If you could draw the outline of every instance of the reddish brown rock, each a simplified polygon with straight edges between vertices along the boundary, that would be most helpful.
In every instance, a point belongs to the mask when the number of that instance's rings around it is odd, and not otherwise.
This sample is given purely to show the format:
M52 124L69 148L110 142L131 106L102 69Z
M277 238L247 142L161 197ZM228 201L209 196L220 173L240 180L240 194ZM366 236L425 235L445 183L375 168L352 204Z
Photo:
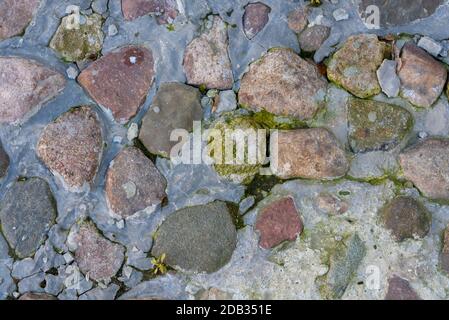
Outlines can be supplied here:
M447 77L447 71L444 65L435 59L425 51L414 44L410 42L403 46L399 67L398 74L401 81L401 96L408 100L414 105L420 107L429 107L433 105L443 91Z
M75 259L81 271L91 279L98 281L107 281L117 273L121 267L124 257L124 248L120 245L112 242L101 236L93 223L89 222L84 222L80 225L78 230L72 230L68 240L70 248L75 251Z
M58 300L57 298L53 296L48 294L38 293L26 293L22 295L18 300L32 300L30 301L39 300Z
M338 142L334 135L325 129L319 128L304 129L285 131L279 131L278 136L278 140L277 161L271 161L271 169L274 174L283 179L298 178L328 180L339 178L345 175L349 169L349 163L344 150L340 147Z
M103 144L101 129L97 114L90 107L84 106L83 107L75 108L65 113L47 126L42 133L37 146L37 153L39 157L53 173L61 176L69 188L80 188L86 183L90 183L93 179L96 173L101 157Z
M317 197L316 202L316 207L322 212L331 215L335 215L342 214L348 211L349 207L349 204L345 201L335 196L328 194L321 194Z
M260 2L252 3L248 4L245 8L245 12L243 16L243 24L244 32L248 39L252 39L261 31L262 31L265 26L269 20L269 13L271 12L271 8Z
M158 205L166 196L165 191L166 185L166 181L152 162L138 149L134 147L129 147L120 152L111 164L106 177L106 195L110 209L115 213L120 215L125 218L130 216L139 211L151 206Z
M388 284L389 284L388 291L385 297L385 300L421 300L421 299L410 285L408 281L404 279L397 276L393 276L393 277L389 279Z
M291 30L298 34L304 30L308 23L307 13L305 9L300 7L290 12L287 17L288 25Z
M270 203L269 205L262 209L257 218L255 228L260 234L259 245L263 248L267 249L275 247L285 241L294 241L303 229L303 224L295 205L294 201L290 196Z
M222 90L231 89L234 83L231 62L227 52L228 44L227 25L217 16L213 16L213 26L201 35L193 40L187 47L185 51L183 65L186 75L188 84L199 86L205 86L210 89L218 89Z
M440 256L440 267L443 271L449 275L449 227L447 227L444 232L443 235L443 244Z
M34 61L16 57L0 57L0 123L15 123L22 119L34 109L45 103L57 95L64 88L65 82L65 78L60 74L39 64Z
M152 51L143 47L127 46L107 54L100 59L93 63L81 73L78 79L79 82L97 103L111 110L116 121L120 123L125 123L136 114L139 108L145 101L147 94L153 83L154 77L154 61Z
M152 15L156 16L159 24L163 24L170 23L177 17L178 13L176 0L122 0L122 9L125 20L132 20L136 19L145 15Z
M399 161L402 168L404 177L411 182L427 197L434 199L449 199L449 141L445 140L432 138L419 143L403 152L399 157Z
M0 41L11 37L19 35L24 32L26 28L31 21L40 3L40 0L4 0L0 2Z
M327 88L327 82L320 74L316 66L300 57L290 49L272 49L263 57L258 61L251 64L249 70L242 78L239 94L239 103L256 112L264 110L276 115L294 117L304 121L313 118L316 113L323 104Z
M309 28L308 28L301 33L298 37L301 49L306 52L314 52L318 50L329 36L330 34L330 28L326 26L320 25L315 25Z

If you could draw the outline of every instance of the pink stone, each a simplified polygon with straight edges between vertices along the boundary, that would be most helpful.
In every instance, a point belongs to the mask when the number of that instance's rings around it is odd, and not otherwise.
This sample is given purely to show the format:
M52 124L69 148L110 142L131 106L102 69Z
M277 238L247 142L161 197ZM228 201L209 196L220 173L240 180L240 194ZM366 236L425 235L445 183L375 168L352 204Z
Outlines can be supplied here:
M262 31L265 26L269 20L269 13L271 12L271 8L260 2L252 3L248 4L245 8L245 12L243 18L243 24L245 35L250 39L254 38L260 31Z
M19 35L24 31L31 21L39 5L40 0L4 0L0 2L0 41L11 37Z
M176 0L122 0L122 9L125 20L133 20L146 15L154 15L158 17L158 24L166 24L171 22L176 18L178 13L177 8Z

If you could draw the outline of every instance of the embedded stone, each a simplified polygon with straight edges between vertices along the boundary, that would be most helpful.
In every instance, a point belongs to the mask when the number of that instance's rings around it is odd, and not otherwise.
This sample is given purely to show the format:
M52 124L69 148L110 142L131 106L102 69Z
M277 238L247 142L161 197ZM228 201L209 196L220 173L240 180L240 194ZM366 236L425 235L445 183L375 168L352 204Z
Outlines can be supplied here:
M126 20L130 21L146 15L156 16L158 24L163 24L172 23L178 14L177 7L177 0L122 0L122 8L123 14Z
M81 188L85 184L91 183L97 171L102 153L103 145L101 126L97 115L89 106L81 106L83 107L74 108L60 116L52 123L48 124L41 134L37 147L37 153L39 157L54 175L60 176L69 188Z
M3 0L0 4L0 41L8 38L22 34L30 23L34 16L37 10L41 0Z
M125 123L136 114L140 107L144 102L149 90L153 83L155 72L153 55L151 50L143 47L133 46L128 46L116 50L107 54L93 63L82 72L78 78L78 81L96 102L111 111L116 121L120 123Z
M293 31L298 34L302 32L304 30L308 23L307 13L305 9L301 7L296 8L298 9L293 10L289 13L287 17L288 27Z
M249 109L256 112L264 110L276 115L293 117L302 120L307 120L312 118L323 105L327 88L327 82L320 74L316 65L303 59L289 49L272 49L258 61L251 64L249 70L242 78L239 93L239 103Z
M243 24L244 32L248 39L252 39L261 31L262 31L265 26L269 20L269 13L271 12L271 8L264 4L260 2L250 3L245 7L245 12L243 16Z
M361 34L349 37L343 45L332 57L328 65L327 74L329 79L342 87L354 95L360 98L367 98L375 95L381 93L381 88L378 82L376 72L389 52L387 44L378 40L377 36L372 34Z
M378 80L383 92L390 98L397 97L399 94L401 84L398 76L396 72L397 66L397 62L392 60L385 59L382 64L377 71Z
M204 86L209 89L218 89L222 90L231 89L234 82L232 68L230 59L228 55L228 41L227 26L218 16L214 16L213 19L212 27L196 38L188 45L185 51L183 65L188 84L198 86Z
M394 276L388 280L388 291L385 297L385 300L422 300L415 291L410 285L408 281L398 276Z
M299 43L302 50L306 52L314 52L318 50L329 36L330 34L330 28L326 26L322 25L315 25L308 28L301 33L298 37Z
M3 234L11 247L20 259L32 256L44 241L51 226L53 225L57 215L56 204L49 186L47 182L39 178L28 179L16 181L6 193L0 205L0 218Z
M316 199L315 204L319 211L320 211L329 215L338 215L343 214L348 211L349 208L349 204L345 201L336 196L329 194L327 194L323 193L325 194L320 194Z
M442 244L442 249L440 255L440 267L443 271L449 275L449 227L447 227L444 231L443 235Z
M151 160L146 157L143 152L134 147L128 147L119 153L117 157L112 162L106 176L106 195L110 209L115 213L125 218L130 216L139 211L151 206L155 206L161 203L166 196L165 192L166 182L164 178L160 173Z
M4 149L3 145L0 140L0 178L3 178L6 174L8 170L10 162L9 156L8 155Z
M255 229L259 232L260 236L259 244L262 248L269 249L278 245L285 241L294 241L304 228L299 213L296 208L294 201L290 196L271 203L262 209L257 218Z
M201 121L203 113L200 100L201 96L199 89L179 83L163 83L160 87L154 99L151 107L142 120L142 127L139 136L140 141L142 142L147 150L153 154L159 155L168 158L173 147L180 142L176 141L171 141L170 137L173 131L177 129L183 129L189 132L193 131L193 121Z
M22 119L36 109L56 96L65 87L65 78L57 72L43 66L32 60L15 57L0 57L0 123L15 123Z
M24 300L28 301L28 300L32 301L45 300L58 300L57 298L51 295L42 293L26 293L21 296L20 297L18 300Z

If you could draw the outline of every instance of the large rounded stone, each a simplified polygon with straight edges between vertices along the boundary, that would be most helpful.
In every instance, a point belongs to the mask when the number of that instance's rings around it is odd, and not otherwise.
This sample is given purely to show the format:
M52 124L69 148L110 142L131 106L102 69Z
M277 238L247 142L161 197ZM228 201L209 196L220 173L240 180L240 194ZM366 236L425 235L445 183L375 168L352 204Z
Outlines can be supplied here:
M107 54L93 63L80 74L78 81L97 103L111 110L116 121L120 123L125 123L136 114L138 110L145 100L149 90L153 83L155 71L154 70L154 61L152 51L146 48L134 46L130 46L121 48Z
M39 178L29 178L31 179L22 180L15 182L10 189L8 189L0 205L0 217L3 234L11 247L19 258L31 257L44 241L47 233L57 216L56 208L56 204L49 186L47 182Z
M103 144L101 128L97 115L90 107L84 106L83 107L75 108L63 114L47 126L42 133L37 146L37 153L39 157L52 172L53 174L61 176L63 180L69 188L81 188L85 183L89 183L93 180L98 168L102 152Z
M218 89L222 90L231 89L234 81L233 76L231 62L228 53L228 41L227 26L218 16L214 16L212 27L196 38L188 45L185 51L183 65L186 75L188 84L199 86L204 86L210 89Z
M125 218L130 216L139 211L151 206L155 206L161 203L165 196L166 181L152 162L138 149L134 147L128 147L119 153L112 163L107 173L106 182L106 195L110 209L115 213L120 215Z
M435 138L431 138L419 143L400 154L399 161L402 168L404 177L411 182L427 197L434 199L449 199L449 141Z
M309 62L304 60L290 49L272 49L258 61L251 64L249 70L242 78L239 94L239 103L255 112L265 110L273 114L281 116L288 116L304 120L312 119L319 109L323 105L327 87L327 82L320 74L316 66Z
M40 0L4 0L0 2L0 41L11 37L19 35L24 32L26 28L31 21L40 3Z
M40 106L56 96L65 87L65 78L60 74L39 64L34 61L16 57L0 57L0 123L14 123L23 119L26 114L30 113L31 110Z
M319 128L304 129L285 131L279 131L278 136L278 140L277 161L273 161L273 154L271 157L271 169L274 174L283 179L298 178L329 180L339 178L345 175L349 169L349 163L344 150L340 147L338 142L334 135L325 129Z
M350 99L348 105L349 142L353 151L357 153L363 152L383 150L384 151L392 149L401 143L402 140L407 136L413 125L413 117L409 112L401 107L371 100L354 99Z
M193 131L193 121L201 121L203 113L200 100L201 95L198 89L179 83L166 83L161 85L155 97L151 107L143 119L139 138L149 152L165 157L170 157L171 148L179 142L177 141L170 141L170 136L174 129L183 129L189 132Z
M424 206L413 198L400 196L394 199L390 202L382 209L381 216L382 221L386 228L390 230L394 238L399 242L403 241L407 239L422 238L426 236L430 229L431 219L430 213L428 213Z
M349 37L343 45L332 57L328 65L327 73L329 79L342 87L354 95L360 98L365 98L373 96L381 92L381 88L378 82L377 75L377 71L386 56L388 52L388 47L386 43L379 41L376 35L368 34L361 34Z
M216 202L205 205L190 207L182 209L170 215L159 228L156 234L155 243L151 254L158 257L166 253L166 263L170 266L190 271L203 272L215 272L227 263L231 257L236 245L236 230L226 204L221 202Z

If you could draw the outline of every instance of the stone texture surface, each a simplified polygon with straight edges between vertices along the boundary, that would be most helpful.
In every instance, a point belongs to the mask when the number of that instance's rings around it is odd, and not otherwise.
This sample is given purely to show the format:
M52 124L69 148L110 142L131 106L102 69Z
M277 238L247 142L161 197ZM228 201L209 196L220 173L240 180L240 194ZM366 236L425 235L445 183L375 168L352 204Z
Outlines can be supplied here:
M75 252L75 259L81 271L91 279L98 281L107 281L117 273L121 267L124 257L124 249L121 245L114 243L100 235L94 224L90 222L82 222L82 223L77 230L72 230L69 236L69 240Z
M58 300L57 298L51 295L42 293L26 293L22 295L18 300L23 300L27 301L29 300L33 301L42 300Z
M61 176L65 184L70 188L81 188L85 183L89 184L94 178L97 171L102 153L103 146L102 133L98 117L91 107L85 106L72 109L62 115L44 129L40 137L37 147L37 153L39 157L52 172L53 174Z
M322 25L315 25L305 29L298 37L301 49L306 52L314 52L318 50L329 36L330 34L330 28L326 26Z
M200 121L202 118L202 110L200 101L201 95L198 89L179 83L163 83L160 87L154 99L151 107L143 119L141 128L139 138L149 152L166 157L170 157L170 151L179 141L170 141L170 136L174 129L183 129L189 132L193 131L193 121Z
M442 247L440 255L440 268L447 274L449 274L449 227L446 227L446 228L443 233L442 242Z
M272 49L258 61L251 64L249 70L242 78L239 94L239 103L254 111L258 111L265 110L273 114L283 116L289 116L303 120L307 120L312 118L323 104L325 95L327 88L327 82L319 73L317 67L313 64L304 60L289 49Z
M428 108L434 104L443 91L447 78L447 70L443 64L435 59L425 51L414 44L409 42L402 49L398 74L401 81L401 96L408 100L415 106Z
M354 95L360 98L367 98L381 92L381 88L377 80L376 72L386 56L388 51L387 46L384 42L379 41L376 35L368 34L350 36L343 45L332 57L328 65L327 73L330 80L336 83Z
M269 13L271 12L271 8L264 4L260 2L250 3L245 7L245 12L243 16L243 26L245 34L248 39L252 39L261 31L262 31L265 26L269 20Z
M0 218L3 234L11 247L19 258L24 258L33 255L45 239L47 233L56 218L56 204L49 186L47 182L39 178L31 178L21 181L15 182L7 191L0 205Z
M165 253L166 255L166 263L171 266L191 271L205 272L210 273L216 271L225 265L231 257L236 245L236 230L229 212L225 203L219 202L215 202L206 205L190 207L182 209L170 215L158 229L154 245L152 251L152 255L159 257Z
M258 216L256 223L255 228L260 234L260 238L259 245L263 248L267 249L275 247L285 241L294 241L304 228L299 213L296 208L294 201L290 196L282 199L274 201L262 209Z
M8 155L4 149L3 145L0 141L0 178L2 178L6 175L10 164L10 160Z
M388 280L388 291L385 297L385 300L397 300L395 301L404 300L421 300L421 299L410 285L408 281L398 276L394 276Z
M402 168L404 177L411 182L427 197L435 199L449 199L449 142L445 140L430 138L417 144L401 153L399 157L400 164Z
M217 16L212 16L212 26L198 37L192 40L186 48L184 55L183 67L187 78L187 83L196 86L204 86L210 89L218 89L223 90L232 88L234 81L231 63L228 53L228 37L226 24Z
M40 3L40 0L3 0L0 4L0 41L14 36L21 35L25 30L31 21Z
M401 83L396 71L397 67L397 62L395 61L385 59L382 64L377 71L378 80L383 92L390 98L397 97L399 94Z
M287 19L288 27L293 31L298 34L304 30L308 23L307 12L307 10L303 8L299 7L294 10L293 10L288 14Z
M81 23L78 28L73 27L73 20L71 16L67 16L63 18L60 25L50 43L50 47L59 53L64 60L70 62L87 60L95 60L99 54L102 48L104 37L102 30L102 16L97 14L86 16L82 15L80 18Z
M122 8L123 14L126 20L132 20L136 19L145 15L152 15L156 16L159 24L163 24L170 23L177 17L178 13L177 8L177 4L176 0L122 0Z
M319 128L304 129L285 131L280 131L278 138L278 160L277 164L272 164L272 171L279 177L286 179L294 178L317 179L321 179L325 180L338 178L344 176L349 169L349 163L344 150L340 147L338 142L334 135L325 129Z
M128 147L119 153L111 165L107 173L105 190L110 209L115 213L125 218L130 216L139 211L151 206L155 206L161 203L165 196L166 181L165 180L151 161L138 149L134 147Z
M371 100L354 99L350 99L348 105L348 117L349 131L348 136L350 145L353 151L357 153L362 152L375 151L384 150L382 151L390 150L400 144L407 135L413 126L413 117L408 111L398 106L388 104Z
M329 215L338 215L343 214L348 211L349 207L349 204L344 200L334 195L323 193L318 196L315 201L315 204L318 210Z
M65 87L65 80L62 75L32 60L16 57L0 57L0 123L15 123L24 118L26 114L36 107L40 106L56 96Z
M79 82L97 103L111 110L116 121L122 123L126 122L135 115L145 100L148 92L153 83L155 73L154 68L154 58L151 50L140 46L128 46L116 50L107 54L93 63L82 72L78 78Z
M384 207L381 213L381 219L386 228L391 231L392 234L395 239L400 242L409 239L422 238L426 236L430 230L431 216L423 206L423 205L414 199L409 197L405 197L401 196L394 199Z

